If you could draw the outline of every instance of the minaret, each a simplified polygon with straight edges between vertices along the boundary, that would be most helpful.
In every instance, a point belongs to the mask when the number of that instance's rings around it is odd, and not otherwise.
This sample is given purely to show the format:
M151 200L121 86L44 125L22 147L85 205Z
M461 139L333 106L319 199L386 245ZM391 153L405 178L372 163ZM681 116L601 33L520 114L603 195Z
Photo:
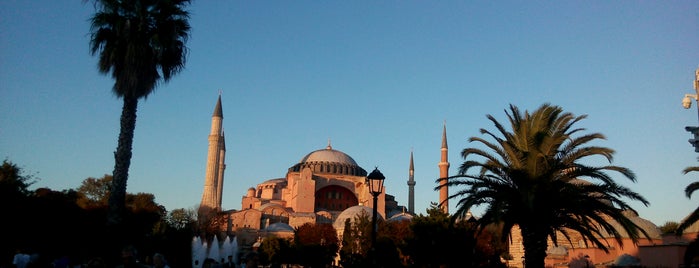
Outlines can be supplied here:
M221 208L223 189L224 179L224 172L226 167L225 162L225 152L226 152L224 131L222 129L219 144L219 155L217 180L216 195L216 200L215 205L216 203L219 211Z
M412 149L410 154L409 173L409 179L407 183L409 187L409 189L408 212L412 215L414 215L414 187L416 183L415 184L414 177L414 169L413 156L413 152Z
M212 124L210 134L208 138L209 142L205 178L205 182L199 210L199 216L206 216L211 211L221 211L221 201L220 197L222 192L224 163L225 149L223 136L222 125L223 117L221 103L221 94L219 93L218 99L212 117Z
M444 122L443 129L441 151L441 159L438 165L440 172L440 179L449 177L448 170L450 165L448 161L448 150L446 134L446 122ZM439 203L443 211L448 214L449 213L448 208L448 187L444 186L447 181L443 180L439 182L441 187L440 190L439 199Z

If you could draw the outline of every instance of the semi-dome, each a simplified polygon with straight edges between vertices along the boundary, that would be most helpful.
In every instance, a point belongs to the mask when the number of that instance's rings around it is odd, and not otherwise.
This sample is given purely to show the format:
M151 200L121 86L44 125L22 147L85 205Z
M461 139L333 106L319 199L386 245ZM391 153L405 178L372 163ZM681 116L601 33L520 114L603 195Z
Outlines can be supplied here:
M347 175L358 176L366 176L367 172L359 166L353 158L341 151L333 149L329 143L326 148L313 151L305 156L296 164L289 169L290 172L298 172L307 167L311 169L315 173L323 173Z
M357 205L349 208L340 213L333 223L333 227L337 230L344 230L344 225L346 220L349 219L352 224L357 217L365 213L369 218L373 217L373 212L372 208L365 206L361 205ZM379 212L377 215L377 219L384 219Z

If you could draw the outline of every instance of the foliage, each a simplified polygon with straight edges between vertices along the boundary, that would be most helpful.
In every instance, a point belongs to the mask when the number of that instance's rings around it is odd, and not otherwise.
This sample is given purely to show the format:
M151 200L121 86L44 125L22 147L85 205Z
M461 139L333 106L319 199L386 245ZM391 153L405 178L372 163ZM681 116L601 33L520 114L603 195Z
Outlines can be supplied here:
M185 44L189 36L189 12L183 9L191 2L187 0L156 1L152 0L93 0L96 11L91 20L91 32L90 49L92 55L99 54L98 69L101 74L110 74L115 81L112 91L119 97L123 99L123 103L117 149L114 155L115 159L107 222L110 229L111 239L119 240L127 229L121 226L125 209L126 189L131 158L138 100L146 97L153 92L161 80L165 82L184 68L187 51Z
M76 190L82 195L78 202L82 208L93 208L106 206L108 201L110 191L110 187L112 182L113 176L106 174L101 178L87 177Z
M480 133L492 138L493 142L477 137L471 137L468 141L480 143L485 149L475 147L463 149L461 154L464 159L456 176L438 179L437 183L447 180L446 184L435 187L435 191L442 187L453 189L464 188L449 196L450 200L459 198L455 218L464 218L473 206L486 205L485 214L476 222L480 230L491 224L502 224L502 238L508 237L514 225L519 225L522 233L526 267L543 267L549 237L556 243L559 234L570 241L569 232L580 233L585 241L607 251L608 244L598 239L606 231L620 242L622 234L610 223L609 218L619 223L635 242L640 238L640 233L648 237L646 233L623 214L624 210L633 210L622 198L639 201L647 206L648 202L640 195L614 182L607 172L617 172L635 183L635 176L630 169L612 165L594 166L585 164L590 157L599 156L611 163L614 151L608 148L588 145L590 142L606 138L600 133L576 135L585 129L572 127L587 116L575 116L549 104L543 104L533 112L522 112L512 104L507 115L512 130L508 130L491 115L486 116L495 126L499 134L481 128Z
M659 226L660 230L661 230L662 234L670 234L675 233L676 230L679 225L679 223L674 221L667 221L669 222L665 222L662 226Z
M259 249L259 256L261 265L269 265L273 267L278 267L282 264L287 263L294 263L293 259L294 251L292 247L291 242L287 239L280 238L272 236L264 239Z
M24 174L24 170L7 159L5 159L0 167L0 196L10 199L24 197L30 195L29 186L36 182L35 178L32 175Z
M384 223L379 225L379 233L383 239L388 239L397 251L398 255L398 259L400 260L402 265L407 265L408 256L405 252L408 245L408 241L413 238L413 235L411 227L411 221L407 220L401 220L397 221L388 221ZM377 238L377 244L382 239Z
M371 235L372 229L370 215L363 210L361 213L355 216L354 220L347 219L344 226L342 241L342 246L340 252L340 266L349 268L354 267L368 267L370 259L368 258L371 242Z
M698 221L699 221L699 207L698 207L688 215L679 225L676 230L676 235L680 235L690 226ZM692 193L698 189L699 189L699 181L689 183L685 189L685 194L687 198L691 198ZM695 166L693 167L689 167L682 171L685 174L692 172L699 171L699 166Z
M315 267L324 267L331 264L337 255L339 248L339 243L336 231L330 223L315 223L317 224L306 223L296 229L294 240L294 245L299 263L304 266Z
M180 209L175 209L169 212L166 219L168 225L173 227L174 229L181 230L189 228L189 229L193 229L194 225L196 222L196 213L191 209L178 208Z
M431 203L431 207L426 210L427 215L419 215L414 217L411 224L413 235L407 242L406 252L410 257L410 261L414 267L463 267L464 265L473 267L473 254L475 246L475 239L468 225L462 224L454 224L448 215L435 203ZM452 245L459 245L457 248Z

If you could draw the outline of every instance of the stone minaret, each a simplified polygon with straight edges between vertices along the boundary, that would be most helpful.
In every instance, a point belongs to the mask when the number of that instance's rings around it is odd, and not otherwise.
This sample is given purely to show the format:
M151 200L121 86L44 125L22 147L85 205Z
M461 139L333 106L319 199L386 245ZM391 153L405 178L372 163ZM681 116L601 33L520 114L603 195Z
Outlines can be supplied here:
M410 154L409 173L409 179L407 183L409 187L409 189L408 212L412 215L414 215L414 187L416 183L414 180L414 168L413 157L413 153L412 149Z
M441 152L441 159L438 165L440 172L440 178L445 178L449 177L448 171L450 164L448 161L448 150L446 132L446 122L444 122L442 139ZM440 188L439 203L443 211L448 214L449 213L448 208L448 187L444 186L445 187ZM446 185L446 180L440 181L440 186Z
M225 166L225 143L222 126L223 117L221 103L221 96L220 93L212 116L212 124L210 134L208 138L209 142L204 186L201 203L199 209L199 215L204 216L213 211L221 211L221 201L223 182L223 178Z
M222 129L220 139L219 145L220 144L218 151L219 151L218 166L217 182L216 191L216 202L214 203L218 205L219 212L221 209L224 179L224 172L226 167L225 162L225 152L226 152L224 131Z

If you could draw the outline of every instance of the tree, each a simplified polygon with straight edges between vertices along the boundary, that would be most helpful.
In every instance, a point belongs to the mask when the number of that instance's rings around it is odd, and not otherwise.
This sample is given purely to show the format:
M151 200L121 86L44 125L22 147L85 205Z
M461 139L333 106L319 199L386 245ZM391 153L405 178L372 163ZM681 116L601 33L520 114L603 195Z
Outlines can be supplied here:
M679 223L674 221L668 221L663 224L664 225L659 226L660 230L661 230L662 234L671 234L676 232L677 228L679 225Z
M196 222L196 213L191 209L180 208L170 211L166 219L169 225L175 229L180 230L184 229L188 227L193 229Z
M578 116L565 112L559 107L545 103L533 112L521 112L516 106L510 105L509 112L505 111L512 130L508 130L491 115L486 116L494 124L500 135L484 129L479 132L493 138L493 142L477 137L471 137L468 141L480 143L486 149L466 148L460 153L464 159L457 175L436 180L447 180L446 185L434 187L464 188L450 195L448 199L458 199L456 217L465 217L473 206L487 205L484 214L477 222L479 229L493 223L502 224L502 237L507 239L514 225L519 225L522 235L526 267L544 267L548 237L556 243L559 234L570 241L569 232L578 232L586 243L590 243L608 252L608 245L599 239L605 230L621 244L621 235L608 220L616 221L636 243L640 237L640 232L648 238L648 234L624 215L623 210L633 210L622 198L639 201L647 206L648 202L642 196L614 182L607 172L617 172L635 183L635 174L627 168L611 165L614 150L587 144L606 137L599 133L577 135L584 128L573 128L574 124L588 116ZM601 156L610 164L601 166L588 165L586 160L594 156ZM476 160L468 159L475 156Z
M77 201L80 206L86 209L90 208L94 208L103 207L108 205L108 200L110 192L110 188L113 178L111 175L106 174L101 178L89 177L83 181L79 187L75 190L82 196Z
M347 219L345 221L341 244L340 255L340 263L342 267L366 267L370 265L370 261L368 258L368 254L370 250L371 241L370 234L371 236L372 226L370 216L366 211L361 211L353 220Z
M699 220L699 206L694 211L689 214L679 225L676 230L676 235L682 235L685 229L686 229L693 224ZM685 188L685 194L687 198L691 198L692 193L698 189L699 189L699 181L691 183ZM695 166L693 167L689 167L684 170L683 173L686 174L690 172L699 171L699 166Z
M187 50L185 44L189 36L190 26L188 21L189 13L183 9L191 2L187 0L171 0L167 1L147 0L94 0L94 5L97 10L91 20L91 35L90 46L92 55L99 54L98 71L103 74L110 74L115 81L112 90L116 96L123 99L123 103L117 149L114 155L115 161L107 221L109 226L118 227L121 223L125 207L126 189L131 158L138 100L151 94L161 81L166 82L183 69L185 65Z
M292 254L293 248L292 250L291 242L287 239L282 238L273 236L271 236L264 239L259 249L260 259L260 263L266 266L268 265L275 268L280 266L285 263L290 263L293 253Z
M6 219L3 223L4 232L3 243L0 243L0 266L7 266L11 265L11 257L15 250L29 246L27 236L32 235L32 231L27 227L32 222L28 219L34 215L32 214L37 214L31 202L33 195L28 189L30 185L34 183L34 178L30 175L24 174L24 170L6 158L0 167L0 214L5 215Z
M23 196L25 197L31 194L28 188L37 181L35 179L32 175L22 174L24 173L23 169L18 166L7 159L5 159L0 167L0 195L9 200L16 196Z
M408 239L405 251L414 267L475 267L474 260L475 237L471 227L464 221L456 222L452 221L449 215L443 211L441 207L436 203L432 202L426 211L427 215L418 215L413 218L411 225L413 236ZM459 245L457 248L452 245Z
M337 255L339 248L339 243L336 230L333 228L332 224L326 223L318 223L314 224L306 223L296 229L294 237L294 245L300 261L303 266L314 267L324 267L327 265L331 264Z

